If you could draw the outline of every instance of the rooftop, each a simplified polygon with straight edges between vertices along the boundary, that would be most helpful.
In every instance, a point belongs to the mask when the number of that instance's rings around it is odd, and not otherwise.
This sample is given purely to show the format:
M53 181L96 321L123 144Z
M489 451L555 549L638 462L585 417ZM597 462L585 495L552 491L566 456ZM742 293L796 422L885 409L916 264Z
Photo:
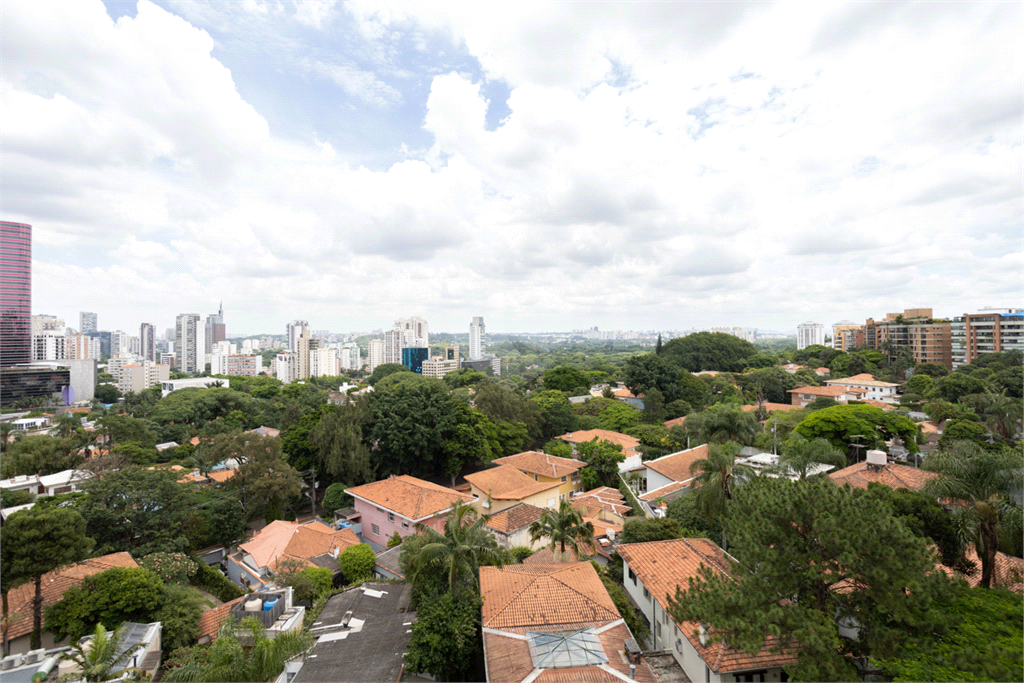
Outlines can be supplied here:
M778 410L797 410L801 408L798 406L778 403L766 402L762 404L765 411L769 413ZM759 407L756 405L742 405L742 410L746 412L756 411Z
M587 509L586 515L591 516L598 510L604 510L623 517L630 510L621 492L617 489L603 486L576 496L572 499L572 507L578 510Z
M525 503L519 503L490 516L486 523L487 527L505 534L511 534L539 519L547 510Z
M558 438L574 444L588 442L596 438L600 441L608 441L622 446L624 452L636 449L640 444L639 439L631 436L607 430L599 429L572 432L559 436Z
M862 373L849 377L830 380L826 380L826 385L855 385L871 387L887 388L901 386L897 383L893 383L876 380L870 373Z
M895 489L904 488L920 491L928 481L939 476L935 473L903 465L889 464L879 467L870 465L864 461L834 472L827 475L838 485L849 484L854 488L868 489L868 482L876 482Z
M559 488L561 482L540 482L525 474L517 468L506 465L500 465L496 467L466 475L465 479L474 486L494 499L501 500L519 500L546 491Z
M307 560L326 553L332 553L336 548L341 550L359 543L358 537L349 529L336 530L320 521L306 524L281 520L276 520L262 529L249 541L239 545L239 549L251 555L258 567L271 567L284 558L299 560Z
M535 451L528 451L514 455L495 459L491 462L501 465L507 465L531 473L535 473L545 477L558 478L571 475L587 465L584 461L558 457Z
M844 395L849 395L863 393L866 391L855 387L841 386L805 386L786 391L787 393L794 394L807 394L835 398Z
M706 443L702 445L645 462L643 466L656 472L676 482L687 482L695 476L690 471L691 465L698 460L708 458L708 447Z
M388 510L413 521L418 521L450 509L455 501L469 502L473 500L472 496L426 481L407 475L401 475L368 484L347 489L346 493Z

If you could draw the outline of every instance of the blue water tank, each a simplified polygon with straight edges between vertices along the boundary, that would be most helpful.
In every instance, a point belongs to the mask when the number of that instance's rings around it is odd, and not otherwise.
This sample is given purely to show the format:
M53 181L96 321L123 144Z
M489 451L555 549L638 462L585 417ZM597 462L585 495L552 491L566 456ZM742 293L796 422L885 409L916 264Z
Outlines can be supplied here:
M279 598L275 598L274 600L269 600L265 601L263 607L263 611L270 611L278 602Z

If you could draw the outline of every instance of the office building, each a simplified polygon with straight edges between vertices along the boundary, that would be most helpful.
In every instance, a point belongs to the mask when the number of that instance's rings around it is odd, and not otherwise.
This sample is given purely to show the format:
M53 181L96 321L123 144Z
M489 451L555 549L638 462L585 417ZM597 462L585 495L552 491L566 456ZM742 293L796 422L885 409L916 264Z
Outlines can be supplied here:
M92 312L80 312L80 321L79 330L81 334L90 334L98 331L98 317L96 313Z
M199 315L194 313L185 313L177 316L176 323L175 358L177 371L195 374L205 371L205 327Z
M289 352L296 353L298 348L297 345L298 338L307 330L309 325L308 321L302 320L294 320L286 324L286 337L287 349Z
M76 334L66 337L65 346L65 358L69 360L84 360L88 359L99 360L102 354L101 349L100 338L83 334Z
M31 322L31 253L32 241L31 226L27 224L0 221L0 272L4 273L0 281L0 366L9 366L31 362L32 357Z
M398 328L385 332L384 339L384 354L383 363L388 364L402 364L402 344L403 334Z
M984 308L973 314L967 314L954 318L951 324L951 362L953 370L962 365L969 364L981 354L1002 352L1016 349L1024 351L1024 310L1010 308Z
M808 321L797 326L797 349L801 350L813 345L824 345L825 341L825 332L824 325L814 322Z
M206 323L206 348L205 353L209 354L212 353L212 348L215 343L226 340L226 327L224 322L223 305L221 301L218 313L207 316Z
M469 329L469 359L474 360L482 358L485 346L485 326L483 316L475 316L472 319Z
M41 335L47 332L55 333L61 335L65 334L65 324L63 319L48 315L31 315L31 332L33 336L37 335Z
M37 365L23 365L19 367L5 367L0 374L0 394L3 398L4 404L8 405L20 399L42 397L59 397L64 387L71 385L71 373L69 368L60 363L46 364L42 363ZM25 321L25 331L29 330L27 315Z
M876 321L869 318L864 325L865 346L887 354L890 359L894 359L902 349L908 349L915 364L928 362L940 364L952 370L952 332L950 320L934 320L931 308L906 309L903 313L887 313L884 320Z
M436 357L422 362L421 371L424 377L442 378L447 374L456 370L460 369L460 350L458 346L454 346L446 345L443 357Z
M429 348L429 343L428 322L422 317L413 316L408 318L401 318L395 321L394 329L399 331L401 334L400 348Z
M423 362L429 360L429 348L423 348L407 347L401 349L402 359L402 364L411 371L418 374L422 374L422 368Z
M385 340L374 339L369 341L368 346L368 370L371 374L376 367L384 363L384 356Z
M139 334L140 346L139 355L145 360L156 361L156 351L155 328L152 324L146 323L140 324L140 336Z

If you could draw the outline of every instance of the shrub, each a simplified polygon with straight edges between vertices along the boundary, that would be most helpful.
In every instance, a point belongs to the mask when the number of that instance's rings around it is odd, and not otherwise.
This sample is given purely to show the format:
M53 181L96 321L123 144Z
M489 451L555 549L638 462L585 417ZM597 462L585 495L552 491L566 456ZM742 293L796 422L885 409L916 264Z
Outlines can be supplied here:
M197 563L184 553L157 552L145 556L138 560L139 566L156 574L166 583L185 584L189 582L189 578L198 570Z
M244 595L248 592L229 580L219 571L200 561L197 565L196 571L191 578L191 584L213 595L224 603Z
M333 583L333 572L329 569L321 567L308 567L302 571L310 580L318 595L330 590Z
M388 540L387 547L389 549L402 543L402 538L397 530L395 531L392 537Z
M515 546L510 549L510 553L515 559L516 563L521 563L535 552L526 546Z
M369 545L362 543L348 548L339 555L338 562L346 581L353 583L371 578L375 562L375 554Z

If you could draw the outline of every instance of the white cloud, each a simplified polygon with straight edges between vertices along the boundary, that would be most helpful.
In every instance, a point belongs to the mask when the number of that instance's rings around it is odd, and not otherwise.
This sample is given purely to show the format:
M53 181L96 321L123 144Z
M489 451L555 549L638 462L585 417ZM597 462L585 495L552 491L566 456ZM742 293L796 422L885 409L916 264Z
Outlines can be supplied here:
M341 65L316 62L313 67L314 71L331 79L347 93L375 106L384 108L402 103L403 98L399 91L379 79L371 72L360 69L352 65Z

